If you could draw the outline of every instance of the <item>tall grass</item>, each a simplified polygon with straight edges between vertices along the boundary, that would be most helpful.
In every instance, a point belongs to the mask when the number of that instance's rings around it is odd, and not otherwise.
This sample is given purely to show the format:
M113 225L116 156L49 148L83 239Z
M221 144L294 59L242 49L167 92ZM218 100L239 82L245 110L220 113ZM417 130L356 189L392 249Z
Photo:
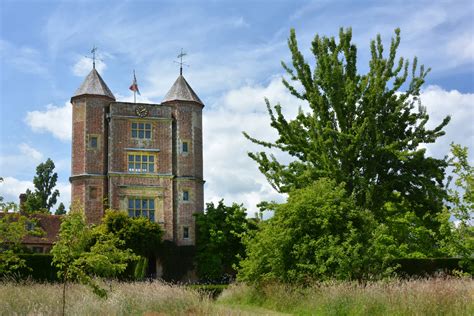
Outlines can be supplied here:
M385 282L377 282L361 285L356 283L342 282L318 283L306 287L277 284L268 284L259 286L239 285L233 285L223 292L217 301L221 304L237 306L257 306L277 311L300 315L474 315L474 283L471 279L435 278L433 279L408 280L396 280Z
M141 282L129 283L113 282L109 283L109 293L107 299L102 299L94 295L90 289L82 285L72 284L68 286L66 304L66 315L184 315L206 315L219 313L219 308L212 304L211 299L193 290L180 286L173 285L157 282ZM28 282L21 283L5 282L0 284L0 314L5 315L61 315L61 284L44 284Z
M474 315L474 281L470 279L436 278L421 280L395 280L387 282L376 282L363 285L347 282L335 282L315 283L307 287L279 284L265 284L257 287L243 284L232 285L215 301L197 290L184 286L172 285L159 282L136 282L132 283L112 282L106 284L109 288L107 299L102 299L93 294L89 288L76 284L69 284L67 294L66 315L247 315L271 315L279 312L297 315ZM0 315L61 315L61 284L45 284L29 282L0 282Z

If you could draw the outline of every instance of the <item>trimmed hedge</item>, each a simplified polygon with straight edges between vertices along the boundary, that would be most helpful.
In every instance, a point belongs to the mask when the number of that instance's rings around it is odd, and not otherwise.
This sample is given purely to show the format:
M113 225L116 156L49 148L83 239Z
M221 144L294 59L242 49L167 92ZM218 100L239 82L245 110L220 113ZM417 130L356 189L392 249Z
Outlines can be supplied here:
M163 243L158 256L162 264L163 268L163 273L162 277L164 281L171 282L177 282L181 281L188 271L192 271L194 267L194 258L196 250L196 246L178 246L173 242L165 240Z
M403 276L431 276L438 273L454 274L454 271L459 271L473 275L474 258L469 259L453 258L402 258L392 261L396 264L401 265L397 270L398 273Z
M50 254L20 254L19 257L26 260L26 266L30 269L24 268L19 271L19 278L31 278L38 281L58 281L57 272L58 270L52 264L52 260L53 256Z

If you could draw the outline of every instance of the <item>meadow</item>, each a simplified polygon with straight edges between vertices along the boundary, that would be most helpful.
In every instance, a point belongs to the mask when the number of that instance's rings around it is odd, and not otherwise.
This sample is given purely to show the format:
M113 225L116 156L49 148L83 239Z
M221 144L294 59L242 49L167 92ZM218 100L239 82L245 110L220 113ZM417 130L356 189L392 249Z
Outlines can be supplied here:
M414 280L395 280L362 284L347 282L337 282L315 283L306 287L277 284L269 284L258 286L235 284L224 290L221 295L214 300L207 294L197 289L181 285L172 285L157 281L149 282L133 282L127 283L114 281L106 283L109 293L107 299L102 299L93 294L88 287L77 284L69 284L67 292L66 315L277 315L281 314L300 315L474 315L474 280L467 278L433 278ZM10 281L0 283L0 310L2 315L61 315L62 288L61 284L25 282L19 283Z

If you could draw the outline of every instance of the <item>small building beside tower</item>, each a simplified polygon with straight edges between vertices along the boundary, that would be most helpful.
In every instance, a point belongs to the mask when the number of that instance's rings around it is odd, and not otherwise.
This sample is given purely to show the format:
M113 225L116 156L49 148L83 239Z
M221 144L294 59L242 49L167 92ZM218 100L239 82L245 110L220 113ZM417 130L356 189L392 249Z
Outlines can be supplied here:
M107 208L125 210L131 217L142 216L160 224L164 231L164 239L174 242L177 246L195 245L195 219L193 214L203 212L204 202L202 119L203 103L185 79L181 72L161 103L157 104L121 102L117 100L100 75L94 67L71 99L72 107L72 170L70 180L72 187L72 203L78 203L84 207L87 222L99 224Z

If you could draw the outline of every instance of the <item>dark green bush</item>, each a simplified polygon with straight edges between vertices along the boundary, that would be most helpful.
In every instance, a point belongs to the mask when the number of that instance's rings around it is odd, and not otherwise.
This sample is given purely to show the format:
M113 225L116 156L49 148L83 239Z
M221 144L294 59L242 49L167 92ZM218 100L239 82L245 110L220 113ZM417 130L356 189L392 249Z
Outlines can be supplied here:
M28 277L38 281L57 281L57 271L56 267L52 266L52 254L19 254L20 258L25 259L27 268L24 268L19 271L20 278L26 278Z
M164 241L161 247L159 257L163 267L163 273L162 277L165 281L172 282L177 282L181 281L187 272L193 270L194 266L194 258L196 250L194 246L177 246L174 242L168 241Z
M402 258L392 261L401 266L396 271L402 276L431 276L437 273L453 274L454 271L459 271L473 275L474 271L469 267L472 267L474 262L474 258L470 259L470 264L466 264L463 262L467 259L455 258Z

